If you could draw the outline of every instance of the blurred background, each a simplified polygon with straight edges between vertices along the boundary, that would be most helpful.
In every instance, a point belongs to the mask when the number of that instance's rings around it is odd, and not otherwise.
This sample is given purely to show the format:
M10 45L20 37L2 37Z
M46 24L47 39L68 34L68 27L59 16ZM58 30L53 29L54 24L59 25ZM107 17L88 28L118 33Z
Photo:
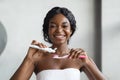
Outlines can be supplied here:
M93 58L98 67L103 73L108 80L120 80L120 75L119 77L120 72L119 67L120 69L120 63L119 65L120 59L120 9L119 0L0 0L0 80L9 80L10 78L20 65L24 58L27 53L27 51L32 40L37 40L49 46L51 45L47 43L43 40L42 28L43 20L47 12L52 8L56 6L65 7L72 11L76 19L77 23L77 29L75 33L71 38L69 46L71 47L78 48L82 48L87 52L89 56ZM88 80L85 74L81 72L81 80ZM35 80L36 78L34 72L30 80Z

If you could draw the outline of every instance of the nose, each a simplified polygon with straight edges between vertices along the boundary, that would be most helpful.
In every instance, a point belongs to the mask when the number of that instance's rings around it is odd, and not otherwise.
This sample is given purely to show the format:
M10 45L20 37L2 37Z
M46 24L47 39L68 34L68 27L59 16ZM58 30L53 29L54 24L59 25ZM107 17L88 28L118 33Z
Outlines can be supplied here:
M56 30L56 32L62 32L63 31L62 27L58 27Z

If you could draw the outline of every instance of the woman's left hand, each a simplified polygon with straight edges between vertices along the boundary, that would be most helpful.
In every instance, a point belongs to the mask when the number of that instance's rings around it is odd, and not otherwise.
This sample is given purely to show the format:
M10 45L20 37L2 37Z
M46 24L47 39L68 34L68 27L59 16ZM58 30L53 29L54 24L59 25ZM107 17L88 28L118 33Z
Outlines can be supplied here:
M84 50L80 48L75 48L77 49L71 49L70 54L68 57L70 59L79 59L82 64L82 66L83 66L88 63L90 59L88 58L87 54Z

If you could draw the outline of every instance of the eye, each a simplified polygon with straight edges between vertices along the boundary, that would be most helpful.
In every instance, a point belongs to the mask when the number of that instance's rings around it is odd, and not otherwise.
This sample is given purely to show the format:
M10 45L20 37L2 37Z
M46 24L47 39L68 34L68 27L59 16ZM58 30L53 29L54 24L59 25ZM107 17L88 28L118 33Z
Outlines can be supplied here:
M64 27L65 29L70 27L68 23L69 22L64 22L62 25L63 29Z
M63 28L67 28L69 26L67 25L63 25Z
M55 24L51 24L50 23L49 28L56 28L56 25Z
M65 30L66 29L70 28L70 25L66 23L67 24L63 24L62 26Z

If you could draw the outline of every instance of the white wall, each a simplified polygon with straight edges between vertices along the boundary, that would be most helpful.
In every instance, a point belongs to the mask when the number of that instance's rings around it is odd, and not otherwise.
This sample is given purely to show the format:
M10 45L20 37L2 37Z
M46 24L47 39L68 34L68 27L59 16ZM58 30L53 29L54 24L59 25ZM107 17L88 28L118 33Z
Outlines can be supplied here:
M102 64L104 74L105 74L108 80L120 80L120 0L103 0L102 3L102 43L103 41L102 46L102 57L103 57L102 61L103 65Z
M94 58L94 44L95 46L94 39L94 0L40 0L0 0L0 21L4 26L7 32L7 39L8 39L6 47L4 51L0 57L0 80L8 80L13 74L21 63L25 56L29 45L33 39L37 40L46 44L43 39L42 34L42 28L43 20L47 12L54 6L62 6L66 7L72 11L76 18L77 22L77 26L78 28L75 34L72 38L70 42L70 46L83 48L84 49L89 53L87 54L93 58ZM31 80L35 80L35 77L34 73L31 79ZM82 80L87 80L83 74Z

